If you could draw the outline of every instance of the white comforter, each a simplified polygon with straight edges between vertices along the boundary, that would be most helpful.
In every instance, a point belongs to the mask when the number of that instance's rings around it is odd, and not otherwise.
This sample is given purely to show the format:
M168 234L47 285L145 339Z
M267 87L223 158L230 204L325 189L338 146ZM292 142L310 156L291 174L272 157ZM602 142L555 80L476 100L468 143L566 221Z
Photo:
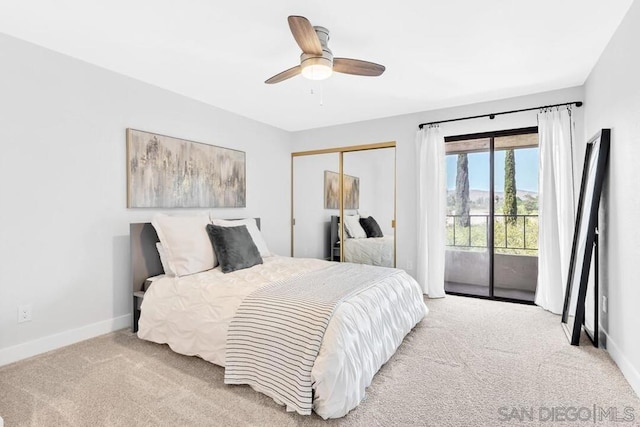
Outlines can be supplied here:
M385 236L377 238L351 238L345 239L344 258L345 261L354 263L390 267L394 266L394 236Z
M381 366L391 357L406 335L427 313L420 288L413 278L405 273L396 275L343 303L337 308L326 331L320 351L312 370L315 394L314 411L324 418L335 418L343 416L358 405L365 395L365 389ZM219 268L182 278L163 278L155 280L145 295L142 305L138 337L158 343L167 343L176 352L187 355L195 355L224 367L228 325L243 299L257 288L272 281L285 279L296 274L325 268L332 264L322 260L279 257L266 257L262 265L224 275Z

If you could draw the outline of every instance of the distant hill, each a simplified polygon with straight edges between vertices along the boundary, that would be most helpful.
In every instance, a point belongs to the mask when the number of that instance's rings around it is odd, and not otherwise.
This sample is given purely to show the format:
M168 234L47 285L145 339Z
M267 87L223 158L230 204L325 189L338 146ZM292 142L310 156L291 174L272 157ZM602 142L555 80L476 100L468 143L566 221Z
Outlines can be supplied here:
M469 197L471 202L476 202L481 199L485 199L489 197L489 191L487 190L471 189L469 192ZM539 193L525 190L517 190L517 197L523 199L528 195L533 197L537 197ZM503 199L504 195L503 191L497 191L494 193L498 198ZM448 190L447 195L455 196L455 190Z

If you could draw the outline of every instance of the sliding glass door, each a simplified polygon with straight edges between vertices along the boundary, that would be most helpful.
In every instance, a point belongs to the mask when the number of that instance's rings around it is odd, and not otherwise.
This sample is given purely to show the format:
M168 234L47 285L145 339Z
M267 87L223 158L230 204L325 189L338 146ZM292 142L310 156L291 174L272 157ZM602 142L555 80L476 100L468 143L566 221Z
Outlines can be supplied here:
M494 141L494 254L493 262L494 297L528 301L534 300L537 281L538 263L537 251L538 229L538 172L539 168L538 153L538 132L504 136L495 136Z
M487 297L491 296L491 262L490 221L492 209L491 196L489 189L491 181L491 140L487 138L479 138L446 142L447 182L447 247L445 261L445 290L458 293Z
M506 131L446 138L447 184L447 243L445 265L445 289L448 293L517 301L530 302L534 300L537 279L538 195L538 148L537 127Z

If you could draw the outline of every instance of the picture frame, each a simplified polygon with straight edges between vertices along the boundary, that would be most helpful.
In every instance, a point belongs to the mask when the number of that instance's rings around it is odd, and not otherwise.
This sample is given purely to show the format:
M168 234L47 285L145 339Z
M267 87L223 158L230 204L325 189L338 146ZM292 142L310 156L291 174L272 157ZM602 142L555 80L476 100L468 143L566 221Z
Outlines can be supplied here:
M331 171L324 171L324 193L325 197L324 204L324 209L339 209L339 174ZM343 188L344 194L344 209L354 210L359 208L359 178L357 177L344 174Z
M127 154L127 208L246 208L246 152L129 128L126 132Z
M585 318L585 301L587 292L597 230L599 204L608 161L610 146L610 129L603 129L587 142L574 233L566 290L561 323L571 345L579 345L581 331Z

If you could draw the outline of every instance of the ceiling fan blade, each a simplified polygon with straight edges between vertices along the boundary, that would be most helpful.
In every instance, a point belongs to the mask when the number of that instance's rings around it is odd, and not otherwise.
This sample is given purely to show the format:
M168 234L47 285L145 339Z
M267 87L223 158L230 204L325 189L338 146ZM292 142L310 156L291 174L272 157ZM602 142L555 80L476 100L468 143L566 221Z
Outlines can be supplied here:
M311 24L305 17L299 16L289 16L288 21L291 31L297 43L303 52L307 54L318 55L322 55L322 46L313 26Z
M333 71L348 74L363 76L380 76L385 71L385 67L382 65L366 61L347 58L334 58L333 63Z
M295 76L301 73L301 68L298 64L298 66L293 67L275 75L264 82L267 84L275 84Z

